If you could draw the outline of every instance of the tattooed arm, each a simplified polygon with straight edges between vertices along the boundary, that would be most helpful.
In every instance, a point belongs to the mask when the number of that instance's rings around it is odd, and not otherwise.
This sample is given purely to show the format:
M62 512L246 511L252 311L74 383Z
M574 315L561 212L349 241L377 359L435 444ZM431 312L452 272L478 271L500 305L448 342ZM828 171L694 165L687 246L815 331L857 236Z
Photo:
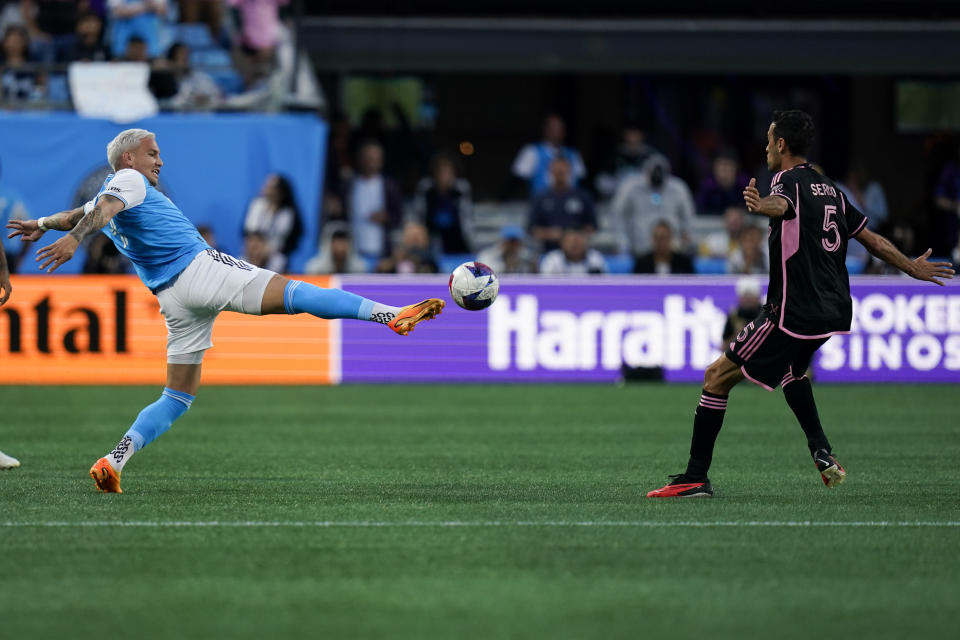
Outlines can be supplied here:
M35 220L10 220L6 226L12 231L8 234L8 238L20 237L23 242L37 241L48 230L69 231L84 217L84 206L73 209L61 212Z
M72 258L81 241L86 237L100 230L118 213L125 207L124 203L117 198L105 194L100 197L98 204L89 212L72 225L70 233L62 237L54 243L43 248L38 251L36 261L42 263L39 268L48 272L52 272ZM67 219L58 219L56 223L65 225L71 220ZM47 218L43 221L48 228L55 228L47 225Z

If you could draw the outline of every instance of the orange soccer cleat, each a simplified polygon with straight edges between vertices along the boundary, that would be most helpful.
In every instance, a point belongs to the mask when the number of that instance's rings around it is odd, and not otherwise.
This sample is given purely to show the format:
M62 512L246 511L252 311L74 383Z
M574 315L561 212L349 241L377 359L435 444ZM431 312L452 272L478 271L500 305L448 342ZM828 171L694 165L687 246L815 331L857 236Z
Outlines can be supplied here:
M123 493L120 484L120 474L113 469L106 457L102 457L91 468L89 472L96 484L99 491L107 493Z
M419 322L426 320L432 319L440 314L445 304L443 300L437 299L428 299L418 303L403 307L400 312L386 325L400 335L406 336L412 331Z

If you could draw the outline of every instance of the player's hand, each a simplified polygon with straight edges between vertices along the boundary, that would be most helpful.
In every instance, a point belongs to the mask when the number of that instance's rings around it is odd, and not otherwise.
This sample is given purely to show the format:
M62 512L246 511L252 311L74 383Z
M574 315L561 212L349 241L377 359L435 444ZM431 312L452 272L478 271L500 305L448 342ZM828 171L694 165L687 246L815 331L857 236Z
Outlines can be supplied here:
M38 267L42 271L46 270L49 274L54 271L72 258L78 245L78 241L70 235L65 235L52 244L38 250L36 261L43 263Z
M0 275L0 306L2 306L9 298L12 292L12 288L9 277L9 273L4 270Z
M754 213L759 209L760 203L760 198L758 190L756 188L756 178L751 178L748 186L743 190L743 195L746 206L749 212Z
M950 262L928 262L927 259L932 253L932 249L928 249L923 255L912 261L913 269L910 275L919 280L932 282L943 287L944 283L938 279L951 279L955 273Z
M5 227L12 230L7 237L11 239L20 236L22 242L30 242L35 241L44 235L45 230L39 229L38 220L10 220Z

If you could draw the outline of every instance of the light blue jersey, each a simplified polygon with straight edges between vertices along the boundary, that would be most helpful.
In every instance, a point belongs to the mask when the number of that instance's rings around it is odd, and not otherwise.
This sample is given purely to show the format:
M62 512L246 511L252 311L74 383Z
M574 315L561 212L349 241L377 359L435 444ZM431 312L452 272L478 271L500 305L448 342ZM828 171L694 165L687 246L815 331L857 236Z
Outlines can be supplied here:
M108 176L96 198L94 204L105 194L115 197L124 203L124 209L112 218L103 231L113 242L121 253L131 260L140 279L153 291L171 280L186 268L197 254L209 248L197 229L174 203L149 183L146 177L131 169L124 169Z

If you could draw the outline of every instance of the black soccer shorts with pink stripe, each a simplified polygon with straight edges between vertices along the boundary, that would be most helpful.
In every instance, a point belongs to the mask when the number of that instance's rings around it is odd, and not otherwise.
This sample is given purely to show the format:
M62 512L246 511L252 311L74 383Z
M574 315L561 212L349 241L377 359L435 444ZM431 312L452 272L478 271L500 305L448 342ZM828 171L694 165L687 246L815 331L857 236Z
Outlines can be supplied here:
M754 320L745 326L729 345L725 352L726 357L740 367L741 371L747 379L770 391L774 390L784 380L802 377L808 368L815 352L826 342L827 338L803 339L792 337L779 329L777 315L765 310Z

